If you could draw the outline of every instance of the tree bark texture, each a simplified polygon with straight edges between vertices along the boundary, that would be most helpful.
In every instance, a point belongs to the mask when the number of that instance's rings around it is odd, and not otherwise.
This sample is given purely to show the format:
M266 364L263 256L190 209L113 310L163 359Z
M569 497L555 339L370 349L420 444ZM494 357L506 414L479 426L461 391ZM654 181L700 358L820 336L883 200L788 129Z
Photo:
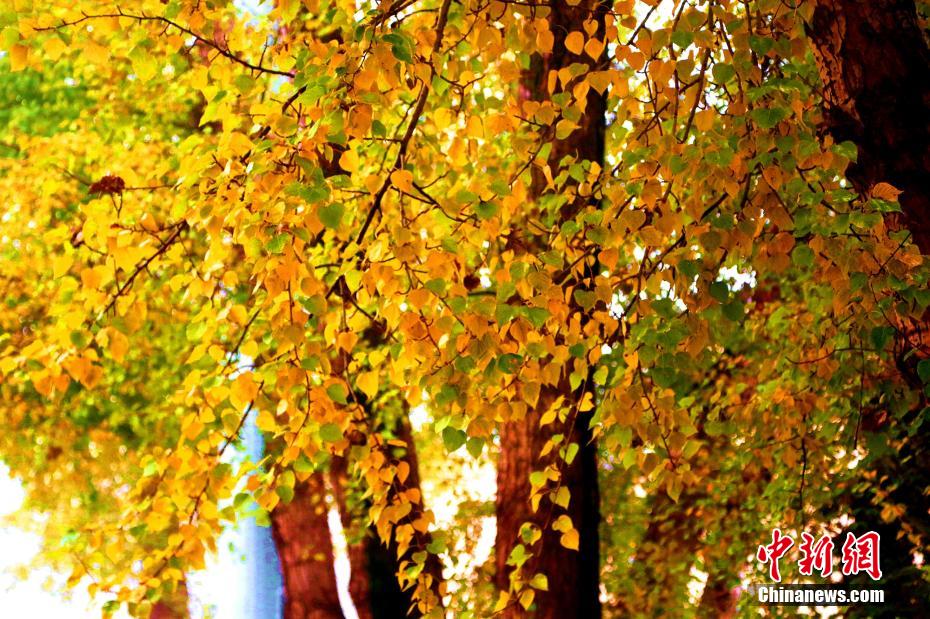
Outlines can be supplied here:
M307 480L297 483L293 500L287 504L279 503L271 513L272 531L280 560L285 592L284 619L343 619L343 613L340 605L335 575L333 550L327 516L328 511L325 499L326 489L322 474L314 473Z
M823 105L825 128L837 142L851 140L858 148L858 160L847 168L846 176L861 194L868 196L877 183L889 183L902 192L899 198L906 224L922 253L930 254L930 51L918 21L914 0L817 0L809 31L814 53L824 85Z
M537 406L522 419L505 422L500 431L501 450L498 463L496 512L497 524L495 551L497 588L509 590L512 570L506 561L519 540L522 524L529 522L543 530L542 538L532 549L534 556L524 568L525 577L539 571L548 577L548 591L536 591L536 602L529 613L513 600L501 615L508 618L530 616L541 619L596 618L601 616L599 593L599 500L596 447L589 427L592 411L577 413L565 423L555 422L540 428L540 419L557 397L563 396L568 404L580 400L581 392L570 387L566 369L558 385L541 387ZM593 37L604 40L607 5L597 0L583 0L574 6L563 0L554 0L548 4L549 28L555 38L551 53L533 58L530 69L523 74L520 85L522 98L538 101L549 100L549 74L576 63L586 64L591 71L606 68L606 55L602 53L596 61L584 54L574 54L565 47L565 36L574 31L585 32L584 23L593 19L597 27ZM588 91L583 112L577 123L579 127L564 139L556 139L553 126L541 133L539 138L552 143L548 161L555 177L565 156L602 165L604 159L606 96L592 89ZM564 434L566 443L575 443L581 449L571 465L560 462L561 485L570 491L570 502L567 509L558 508L544 500L536 513L531 510L529 476L533 471L542 470L559 456L553 453L544 458L539 457L543 448L554 434ZM551 530L551 524L560 514L568 514L579 533L579 551L567 549L560 544L561 533ZM570 220L594 199L577 196L561 207L558 220ZM531 198L536 199L544 194L546 187L545 175L535 166L532 171ZM518 249L528 252L537 251L532 240L527 238ZM572 306L573 315L580 316L583 325L587 319L582 309ZM572 82L560 88L571 92Z
M331 469L331 477L343 527L346 533L351 573L349 590L360 619L402 619L421 617L419 611L413 605L412 590L405 591L400 588L397 577L400 562L397 556L397 545L392 541L387 543L379 538L375 527L363 524L367 521L367 505L353 506L350 496L349 461L343 457L333 458ZM410 472L402 487L394 488L392 493L420 487L418 463L409 421L404 417L397 422L394 434L409 446L397 454L398 459L406 462L410 468ZM441 566L436 556L431 554L424 569L432 578L432 593L439 598L442 579ZM415 519L422 515L424 507L422 499L411 511L410 518ZM421 543L407 554L424 549L430 542L430 535L421 536Z

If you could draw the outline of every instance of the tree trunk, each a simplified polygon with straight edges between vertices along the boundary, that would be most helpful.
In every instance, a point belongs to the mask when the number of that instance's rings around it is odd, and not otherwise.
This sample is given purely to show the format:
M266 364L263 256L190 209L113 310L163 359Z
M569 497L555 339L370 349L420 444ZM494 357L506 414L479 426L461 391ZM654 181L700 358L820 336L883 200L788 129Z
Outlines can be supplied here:
M164 597L154 604L149 615L150 619L187 619L189 616L188 604L189 598L186 583L183 581L178 584L177 589L170 595Z
M371 600L372 579L378 580L380 576L371 574L368 558L368 547L371 542L372 531L371 527L359 527L359 523L365 519L361 509L353 511L349 497L350 490L349 463L345 456L333 456L330 466L330 479L346 542L348 559L350 567L349 593L357 612L359 619L373 619L373 610ZM391 579L396 580L393 569L390 574Z
M930 52L922 32L913 0L817 0L809 33L824 86L824 117L826 128L837 142L849 140L858 146L858 161L848 167L846 175L860 193L869 195L877 183L888 183L903 192L899 198L906 224L922 254L930 253Z
M349 464L346 458L336 457L331 464L331 478L348 544L348 555L351 567L350 592L360 619L403 619L421 617L419 611L413 607L412 589L405 591L400 588L397 576L399 566L396 543L381 541L374 526L361 525L365 530L359 531L360 524L366 521L367 506L362 505L362 509L354 510L348 492L350 481L348 470ZM397 424L394 434L408 445L398 459L408 463L410 472L402 487L393 489L392 493L420 487L417 457L409 424L405 415ZM435 554L430 554L425 571L432 576L432 591L438 598L441 579L441 566ZM422 513L424 508L422 500L411 510L410 519L417 519ZM428 534L423 537L424 544L429 544L430 538ZM412 548L409 555L424 548Z
M735 616L737 598L723 575L717 572L710 572L700 602L698 616L714 617L718 619L728 619Z
M527 578L539 571L548 577L548 591L537 591L534 617L556 619L600 617L599 582L599 501L596 447L589 427L592 411L577 414L567 425L557 421L540 428L541 416L560 394L569 403L580 400L581 392L570 387L566 369L558 386L542 386L537 406L522 419L505 423L500 430L501 450L498 463L497 483L496 583L499 589L509 590L512 570L506 561L518 541L522 524L529 521L544 530L542 538L532 549L533 557L523 571ZM585 64L592 70L606 68L606 57L603 52L596 62L583 53L578 55L566 50L566 34L576 31L585 32L584 23L591 19L596 23L595 37L604 42L607 6L598 0L583 0L573 5L563 0L553 0L549 5L549 29L555 37L552 52L544 56L533 56L530 69L521 78L521 98L541 101L549 99L549 73L577 63ZM554 177L558 174L559 164L565 156L602 165L604 155L606 97L592 89L587 92L585 109L577 122L578 128L565 139L557 139L544 132L539 138L550 140L552 145L548 160ZM581 449L571 465L561 464L561 485L570 491L570 504L565 510L543 502L535 514L531 509L529 475L554 461L556 454L540 458L544 445L557 433L565 434L566 443L575 443ZM561 514L568 514L579 533L579 551L566 549L560 542L561 533L551 530L551 523ZM576 196L560 209L560 221L570 220L593 199ZM541 170L534 166L532 173L531 199L539 199L546 190L546 180ZM519 617L527 614L513 599L501 616ZM539 249L533 239L524 239L519 245L527 253ZM585 311L574 305L571 312L586 322ZM571 92L575 81L561 88Z
M297 483L293 500L287 504L280 503L271 514L272 530L280 560L285 592L284 619L344 619L339 600L335 576L333 550L328 523L324 481L321 474L315 472L307 480Z
M543 530L542 540L534 547L533 571L545 574L548 580L548 592L537 591L535 617L556 619L599 617L601 613L599 594L599 501L596 450L589 428L590 414L579 414L571 429L557 422L540 429L539 421L544 409L542 403L552 403L558 394L554 388L540 395L541 405L523 420L504 424L500 432L501 452L498 463L496 511L497 517L496 549L497 587L508 590L511 569L507 564L507 559L518 540L521 526L528 521ZM529 474L536 470L540 470L553 461L554 454L540 459L543 446L555 433L564 433L581 448L572 465L562 465L561 485L569 489L570 499L568 509L557 508L549 517L547 506L543 504L535 514L531 508ZM551 529L551 522L561 514L568 514L579 533L579 551L567 549L560 543L561 533ZM503 617L519 617L524 615L522 607L512 604L502 613Z

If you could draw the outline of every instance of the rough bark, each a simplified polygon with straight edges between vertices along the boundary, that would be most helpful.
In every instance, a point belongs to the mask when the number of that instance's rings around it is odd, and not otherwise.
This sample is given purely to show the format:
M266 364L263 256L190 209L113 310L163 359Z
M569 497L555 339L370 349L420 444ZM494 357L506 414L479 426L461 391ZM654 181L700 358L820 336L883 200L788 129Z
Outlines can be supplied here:
M858 161L849 166L846 175L860 193L868 196L877 183L888 183L903 192L899 198L906 224L922 254L930 253L930 50L921 30L914 0L817 0L809 33L824 86L824 126L837 142L851 140L858 148Z
M506 422L500 430L501 451L498 462L496 511L497 527L495 550L497 588L509 590L512 569L506 561L519 539L521 526L528 521L543 529L543 537L533 548L532 570L548 576L548 592L537 591L534 617L555 619L600 617L599 582L599 499L596 449L589 427L592 412L578 414L566 424L556 422L541 428L539 424L542 415L557 397L563 396L568 403L578 400L581 394L572 389L565 375L557 386L541 388L537 406L522 419ZM604 41L606 5L598 0L583 0L573 6L564 0L549 2L549 28L555 37L552 52L544 57L536 56L521 80L521 96L540 102L549 98L549 73L579 62L594 70L605 63L604 54L596 62L586 55L577 55L567 50L564 43L567 33L584 30L584 23L592 18L597 26L594 36ZM551 133L540 136L553 144L547 161L556 176L563 157L603 164L604 153L606 97L592 89L587 94L584 111L574 132L565 139L556 139ZM564 433L567 442L576 443L581 449L571 465L561 464L561 484L569 490L571 498L567 510L545 504L535 513L531 510L529 475L552 462L556 455L539 458L544 444L556 433ZM579 533L579 551L567 550L560 542L561 534L550 529L551 522L562 513L568 514ZM590 198L575 197L562 206L559 215L561 221L569 220L589 203ZM545 177L539 169L532 168L531 198L539 198L545 191ZM515 250L536 251L534 238L526 238L512 244ZM527 615L519 605L512 603L501 614L505 617L521 617ZM573 312L586 322L585 313L573 306ZM563 87L570 91L573 83Z
M402 591L396 578L399 567L395 543L383 543L374 527L362 525L365 530L359 531L360 523L365 522L367 509L353 510L348 490L350 483L348 459L337 456L331 464L331 479L348 543L348 555L351 567L350 592L360 619L403 619L422 616L413 606L412 590ZM420 487L418 462L409 423L404 416L398 423L394 434L409 446L397 456L408 463L410 472L401 490ZM425 569L433 578L433 592L438 598L441 579L441 566L436 555L430 555ZM424 510L422 501L411 510L411 518L416 519ZM423 544L429 545L430 535L422 537ZM414 548L409 553L422 549Z
M279 555L285 591L284 619L344 619L338 596L334 566L333 550L328 523L324 481L321 474L315 473L306 480L297 484L293 500L289 503L276 506L271 515L273 536Z
M500 589L508 590L511 570L506 561L519 538L520 527L527 521L543 529L542 539L534 547L533 570L547 575L549 591L537 591L535 617L557 619L572 617L597 618L601 613L599 594L599 500L596 451L588 425L591 415L579 414L571 429L557 422L540 429L539 422L543 409L542 404L523 420L505 423L500 434L502 448L498 464L496 559L496 584ZM562 467L562 485L570 490L571 497L568 509L557 508L549 518L548 505L542 505L536 513L531 510L529 475L533 470L541 470L552 461L552 456L542 459L538 457L544 445L556 433L565 433L569 441L580 445L580 450L572 465ZM550 522L563 513L568 514L579 533L579 550L575 551L563 547L560 542L561 533L551 530ZM520 617L525 615L521 607L511 604L501 616ZM551 403L559 393L553 389L540 395L540 403Z

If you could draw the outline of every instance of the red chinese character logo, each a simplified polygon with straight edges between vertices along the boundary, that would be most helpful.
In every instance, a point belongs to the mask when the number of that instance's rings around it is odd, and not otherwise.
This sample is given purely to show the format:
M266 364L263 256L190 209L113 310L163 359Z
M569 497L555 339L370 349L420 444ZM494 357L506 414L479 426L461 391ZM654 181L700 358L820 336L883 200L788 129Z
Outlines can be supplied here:
M770 576L773 581L780 582L781 578L778 562L794 544L794 540L788 536L782 536L779 527L772 530L772 543L766 546L758 546L757 558L761 563L770 563Z
M871 531L857 537L852 533L848 533L842 548L842 574L847 575L855 575L865 571L873 580L879 580L882 575L880 567L880 534Z
M799 548L802 556L798 563L802 575L808 576L812 575L814 569L819 570L822 577L828 577L832 572L833 552L834 544L828 536L824 534L815 544L813 536L806 532L802 534L802 542Z

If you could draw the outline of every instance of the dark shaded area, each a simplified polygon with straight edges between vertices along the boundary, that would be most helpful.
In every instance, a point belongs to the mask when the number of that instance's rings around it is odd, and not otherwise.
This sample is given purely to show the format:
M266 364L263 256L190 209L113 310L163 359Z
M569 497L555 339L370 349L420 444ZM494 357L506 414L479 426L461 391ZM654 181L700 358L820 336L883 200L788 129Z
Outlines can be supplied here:
M913 0L819 0L808 30L824 86L824 128L837 142L852 141L858 148L858 160L849 166L846 175L860 193L868 196L876 183L885 182L902 191L899 200L906 224L922 254L930 253L930 55Z

